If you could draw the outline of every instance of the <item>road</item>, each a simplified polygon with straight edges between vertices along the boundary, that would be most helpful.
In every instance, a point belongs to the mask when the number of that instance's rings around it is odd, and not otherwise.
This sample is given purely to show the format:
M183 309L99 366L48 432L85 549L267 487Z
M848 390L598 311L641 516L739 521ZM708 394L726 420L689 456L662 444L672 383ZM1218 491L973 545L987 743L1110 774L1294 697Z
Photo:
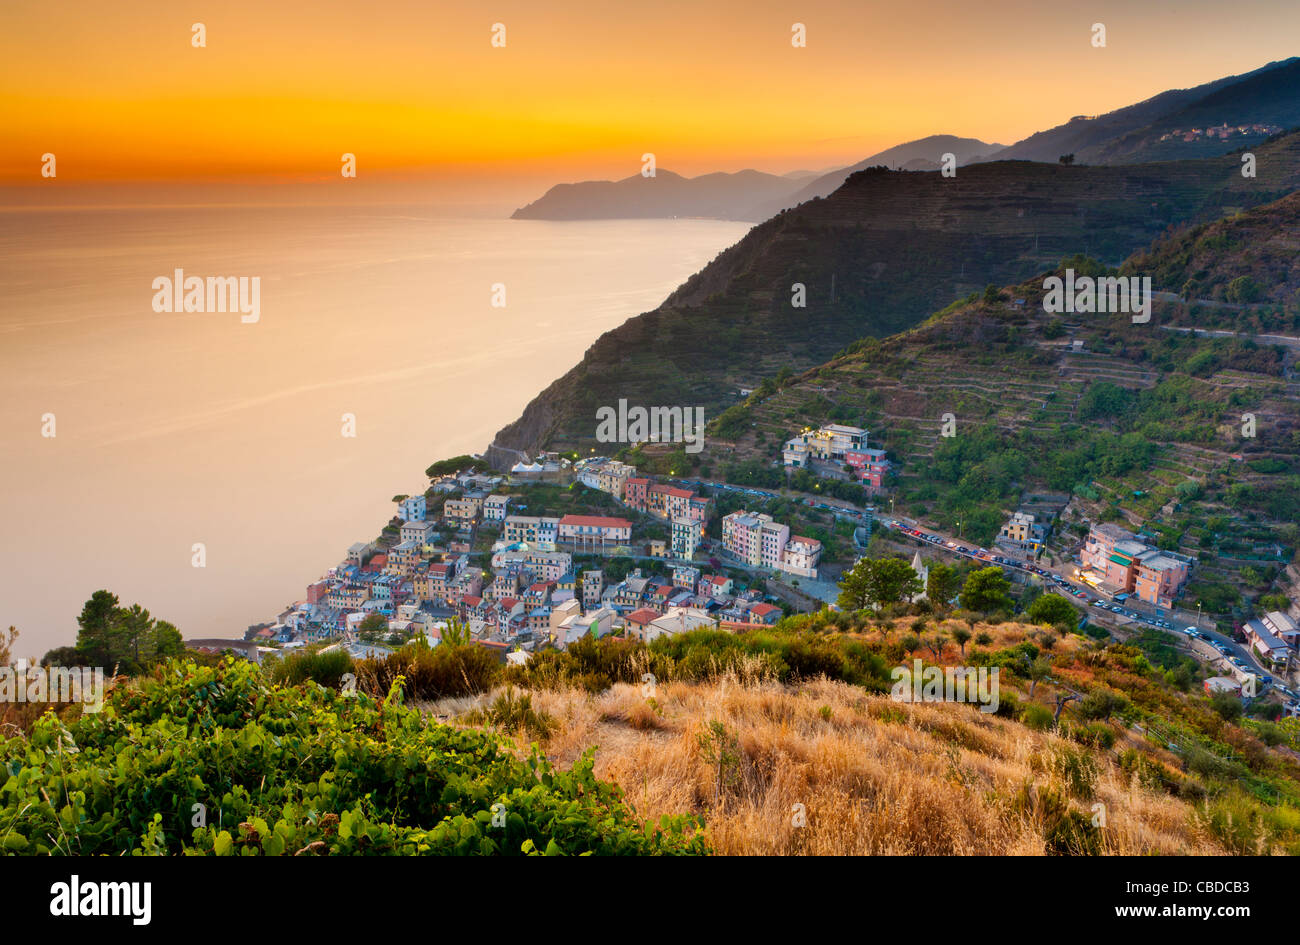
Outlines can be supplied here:
M1076 603L1091 620L1099 616L1134 626L1145 626L1170 632L1174 636L1188 636L1187 631L1192 629L1221 653L1221 661L1238 660L1285 696L1296 699L1297 694L1272 677L1270 670L1260 664L1252 651L1214 630L1199 628L1199 618L1175 612L1166 616L1146 613L1147 604L1113 603L1101 600L1093 589L1073 581L1062 572L999 555L977 546L967 546L957 538L919 527L912 521L878 514L872 506L861 510L846 502L842 504L812 497L796 498L792 500L851 519L878 522L884 527L900 532L922 543L938 547L949 553L1036 576L1046 584L1054 584L1059 591L1076 599ZM792 498L773 491L699 479L674 479L678 484L695 488L706 487L765 499Z
M1099 598L1092 589L1071 580L1062 572L996 554L983 548L963 544L959 539L930 530L917 527L914 522L886 517L877 517L882 526L951 554L1036 576L1045 584L1054 584L1060 593L1076 598L1076 602L1090 618L1101 616L1126 622L1130 625L1145 626L1170 632L1173 637L1190 636L1189 629L1220 651L1222 661L1236 658L1260 676L1266 686L1272 685L1282 695L1295 699L1295 693L1273 678L1270 671L1259 664L1250 650L1213 630L1197 629L1188 625L1178 626L1166 619L1137 611L1124 603L1111 603Z

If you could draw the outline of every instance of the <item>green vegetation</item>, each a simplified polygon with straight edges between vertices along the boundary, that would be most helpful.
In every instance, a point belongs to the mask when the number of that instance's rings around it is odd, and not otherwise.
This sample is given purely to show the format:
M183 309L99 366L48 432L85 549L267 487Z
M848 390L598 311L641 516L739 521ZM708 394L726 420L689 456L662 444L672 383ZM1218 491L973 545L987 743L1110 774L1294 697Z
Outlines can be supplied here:
M431 479L468 470L476 472L488 472L492 468L486 461L477 459L469 455L461 455L435 462L426 469L426 476Z
M870 559L864 557L841 579L838 606L844 611L856 611L904 601L920 594L924 590L919 577L906 560L899 558Z
M65 723L53 713L40 718L29 737L0 740L0 846L9 853L81 855L506 854L664 854L708 852L696 821L666 817L655 827L638 822L617 788L594 778L590 751L567 771L557 770L538 754L520 761L496 735L431 723L403 704L397 687L381 702L362 692L349 696L318 686L272 687L255 666L229 659L212 668L176 660L162 665L137 685L114 691L103 711Z

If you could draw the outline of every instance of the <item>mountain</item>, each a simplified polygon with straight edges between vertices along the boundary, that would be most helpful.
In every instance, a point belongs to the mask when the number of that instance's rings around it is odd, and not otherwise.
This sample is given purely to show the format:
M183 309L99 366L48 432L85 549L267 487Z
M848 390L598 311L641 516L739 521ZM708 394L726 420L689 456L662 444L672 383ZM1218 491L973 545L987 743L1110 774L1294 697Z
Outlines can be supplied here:
M533 400L519 419L498 433L495 446L525 451L595 446L595 411L626 397L631 404L701 406L711 418L738 400L737 391L788 370L810 369L862 336L884 337L915 326L952 299L991 284L1010 285L1054 266L1059 259L1081 251L1114 266L1176 224L1214 221L1232 211L1277 200L1300 187L1300 135L1284 135L1257 148L1258 178L1244 178L1236 156L1124 166L1082 166L1005 161L968 165L954 177L873 169L855 173L830 197L804 203L761 224L680 287L657 310L637 316L598 339L575 366ZM806 286L806 308L792 307L794 283Z
M1234 135L1226 139L1204 135L1207 126L1267 124L1278 130L1300 125L1300 59L1294 58L1270 64L1247 74L1222 78L1191 89L1168 91L1131 106L1097 116L1077 116L1066 123L1035 134L993 155L994 160L1018 159L1055 162L1062 154L1074 154L1076 163L1132 163L1213 156L1259 142L1270 135L1265 131ZM1177 131L1189 133L1198 128L1202 133L1189 140L1165 136Z
M944 152L955 153L959 165L996 151L1003 146L949 135L937 135L889 148L853 166L828 172L801 170L778 176L753 170L730 173L718 172L691 178L660 169L653 179L636 175L617 181L593 181L553 186L544 196L511 214L514 219L574 220L583 219L700 217L758 222L803 201L826 195L838 188L851 173L876 165L896 166L911 162L937 162Z
M819 197L825 197L840 187L850 175L859 171L878 166L907 170L937 170L943 154L952 152L959 166L987 159L989 155L1004 150L1002 145L948 135L933 135L896 146L877 153L850 167L837 169L820 175L793 194L782 199L758 202L750 215L756 219L765 219L782 210Z
M802 179L774 175L752 170L729 173L718 172L690 178L660 168L652 179L636 175L617 181L592 181L554 186L539 199L515 211L511 219L556 220L697 217L737 220L759 220L753 213L754 204L775 201L780 203L803 186Z

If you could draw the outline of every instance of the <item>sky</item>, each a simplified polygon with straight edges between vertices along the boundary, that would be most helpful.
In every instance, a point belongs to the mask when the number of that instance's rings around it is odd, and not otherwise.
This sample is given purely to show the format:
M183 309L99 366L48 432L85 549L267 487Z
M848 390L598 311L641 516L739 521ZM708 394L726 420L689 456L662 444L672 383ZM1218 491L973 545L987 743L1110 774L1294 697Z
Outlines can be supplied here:
M258 183L337 181L342 153L356 154L359 180L436 183L469 195L504 181L528 187L565 180L620 178L639 172L642 153L653 152L659 166L690 175L751 167L778 173L842 166L904 141L939 132L1009 143L1078 114L1097 114L1163 91L1249 70L1299 52L1291 38L1300 34L1300 5L1290 0L1170 0L1065 2L937 0L915 5L867 0L738 0L646 3L512 2L434 4L424 0L330 2L124 0L115 3L6 0L0 11L0 109L7 127L0 149L0 184L51 189L40 176L41 155L55 153L60 187L120 181ZM1106 26L1106 48L1092 46L1093 23ZM794 23L805 24L807 46L790 44ZM192 46L194 23L204 24L206 47ZM505 26L505 47L492 46L494 24Z

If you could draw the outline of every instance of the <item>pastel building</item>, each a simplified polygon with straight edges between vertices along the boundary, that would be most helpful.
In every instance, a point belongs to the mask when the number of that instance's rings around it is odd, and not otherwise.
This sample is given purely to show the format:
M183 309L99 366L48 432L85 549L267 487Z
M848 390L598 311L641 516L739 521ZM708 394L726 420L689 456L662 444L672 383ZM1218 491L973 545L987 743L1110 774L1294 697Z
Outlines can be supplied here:
M625 519L601 516L574 515L570 514L560 519L558 525L558 541L570 543L584 547L604 547L610 545L625 544L631 540L631 523Z
M1130 594L1145 602L1161 608L1169 608L1189 577L1193 559L1183 555L1159 550L1125 529L1110 523L1092 526L1081 553L1083 580L1103 593L1112 596L1122 593Z
M483 501L482 515L485 521L503 522L506 517L510 500L510 496L502 495L489 495Z
M845 451L844 462L852 469L854 477L862 482L875 488L881 488L891 466L883 449L864 449Z
M783 462L786 466L805 468L812 459L825 461L836 460L845 461L848 453L882 452L867 450L868 431L861 428L830 423L815 430L807 429L789 440L783 446Z
M504 521L503 539L511 543L524 543L535 549L545 551L554 551L558 537L558 526L561 519L544 517L516 516L507 516Z
M600 606L604 585L604 578L602 570L588 570L583 572L582 579L582 598L584 608L590 610L595 609Z
M817 578L817 570L822 549L821 541L799 536L791 536L783 551L780 569L785 572L811 578Z
M703 521L682 517L673 519L671 531L671 548L673 557L684 560L692 560L703 539L704 525Z
M399 502L398 515L404 521L424 521L427 516L427 504L426 497L422 494L408 497Z
M648 492L651 481L647 478L632 477L627 480L624 486L624 501L629 507L642 512L647 511L648 505Z

